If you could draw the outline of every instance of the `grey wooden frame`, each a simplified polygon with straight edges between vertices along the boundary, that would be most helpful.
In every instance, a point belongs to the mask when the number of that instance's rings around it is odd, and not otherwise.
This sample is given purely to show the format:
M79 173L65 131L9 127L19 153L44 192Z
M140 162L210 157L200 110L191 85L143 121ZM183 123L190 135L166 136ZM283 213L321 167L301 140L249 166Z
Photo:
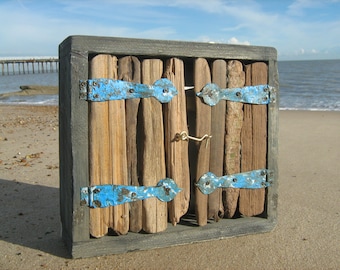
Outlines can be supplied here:
M135 250L142 250L224 238L256 233L268 232L274 228L277 220L278 184L278 102L268 105L268 169L275 171L274 182L266 194L266 217L260 217L229 219L224 219L204 227L184 226L186 225L169 226L165 232L154 234L146 234L130 233L124 236L109 236L98 239L91 239L89 233L89 208L80 205L80 188L88 185L88 104L79 98L79 80L88 80L88 64L90 55L103 53L112 54L118 56L129 55L151 57L164 57L194 58L199 57L246 61L264 61L268 63L269 69L269 84L279 89L277 65L277 53L275 49L270 47L247 46L191 42L167 41L104 37L82 36L70 36L59 45L59 120L60 182L60 210L62 226L62 237L72 257L86 257L110 254L122 253Z

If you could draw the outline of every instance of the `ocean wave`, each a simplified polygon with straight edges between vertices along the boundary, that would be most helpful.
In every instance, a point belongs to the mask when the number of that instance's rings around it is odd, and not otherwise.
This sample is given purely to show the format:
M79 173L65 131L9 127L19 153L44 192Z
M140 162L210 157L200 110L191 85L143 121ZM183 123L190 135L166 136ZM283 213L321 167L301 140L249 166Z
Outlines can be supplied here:
M33 95L31 96L11 96L3 98L0 99L0 104L13 105L44 105L53 106L58 105L59 98L58 95Z
M282 111L340 111L340 108L313 108L303 107L299 108L293 107L280 107L279 110Z

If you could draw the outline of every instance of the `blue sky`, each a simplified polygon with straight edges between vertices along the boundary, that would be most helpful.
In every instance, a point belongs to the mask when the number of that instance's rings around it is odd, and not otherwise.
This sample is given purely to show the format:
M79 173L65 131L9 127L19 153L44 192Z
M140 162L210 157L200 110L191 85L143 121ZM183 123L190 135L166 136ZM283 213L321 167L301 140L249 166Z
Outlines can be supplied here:
M193 41L268 46L275 47L278 51L278 60L327 59L340 59L340 0L204 0L66 0L0 0L1 25L0 30L0 57L18 56L58 56L58 46L68 35L91 35Z

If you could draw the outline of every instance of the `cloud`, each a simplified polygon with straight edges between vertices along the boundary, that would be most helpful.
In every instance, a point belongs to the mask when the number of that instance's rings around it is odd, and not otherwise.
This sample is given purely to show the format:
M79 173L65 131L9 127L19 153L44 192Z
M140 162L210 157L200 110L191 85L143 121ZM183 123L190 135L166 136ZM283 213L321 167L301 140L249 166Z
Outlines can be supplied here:
M140 38L155 37L158 39L165 39L175 34L177 32L171 27L161 27L157 28L154 28L148 29L144 31L136 33L133 35Z
M0 10L8 10L2 14L2 20L14 22L13 23L0 26L0 35L2 39L0 43L0 54L4 56L9 55L14 56L35 54L37 56L41 54L46 55L57 55L59 43L69 35L85 35L153 38L166 39L177 33L173 27L160 24L153 24L154 21L163 19L167 20L171 18L165 14L160 14L153 10L147 12L129 9L129 16L115 8L113 13L112 5L110 1L101 1L101 4L93 6L93 1L53 1L54 6L51 5L46 11L41 9L40 5L29 5L27 2L24 7L21 2L8 2L0 3ZM13 21L13 17L17 18Z
M244 45L250 45L250 42L248 41L240 41L235 37L233 37L228 40L228 44Z
M314 0L297 0L292 3L292 4L288 6L288 14L298 16L300 16L304 14L304 10L308 8L314 8L320 5L320 1Z
M293 3L288 6L288 11L286 12L290 15L295 16L301 16L305 15L308 9L317 9L318 13L323 13L319 10L330 4L332 4L340 2L339 0L322 0L324 1L316 0L295 0Z
M196 41L203 42L209 42L214 43L217 41L212 39L208 36L202 35L203 36L199 36L196 40Z
M238 31L242 29L242 28L246 28L248 26L244 24L239 24L235 26L231 26L225 27L221 30L230 32L237 31Z
M274 46L280 54L286 57L307 56L316 57L326 51L340 43L340 19L335 15L339 0L295 0L290 4L283 0L279 5L270 1L250 0L239 1L233 0L122 0L98 0L94 5L93 0L54 0L38 2L18 0L16 1L0 1L0 10L7 11L2 13L2 20L12 22L0 25L0 53L4 55L13 54L31 54L40 53L46 55L57 53L58 44L69 35L92 35L184 40L250 45ZM302 55L300 48L305 48Z

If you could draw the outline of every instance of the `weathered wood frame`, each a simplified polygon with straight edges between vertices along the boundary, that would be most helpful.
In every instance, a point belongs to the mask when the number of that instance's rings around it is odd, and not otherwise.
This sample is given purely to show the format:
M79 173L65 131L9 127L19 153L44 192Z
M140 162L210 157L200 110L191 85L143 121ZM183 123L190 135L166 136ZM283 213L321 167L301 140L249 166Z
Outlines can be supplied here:
M256 233L268 232L274 228L277 220L278 184L278 102L268 105L268 140L267 167L275 172L274 182L266 193L266 217L260 217L229 219L223 219L216 223L212 223L207 226L199 227L181 225L169 226L165 233L149 234L130 233L120 237L109 236L98 239L91 239L89 233L89 208L80 205L80 188L88 185L89 174L88 163L88 104L79 98L79 80L88 80L89 56L96 54L113 54L117 56L131 55L145 57L157 57L164 58L168 57L191 58L201 57L211 59L218 59L248 61L263 61L268 63L268 70L269 84L278 90L277 52L274 48L266 47L170 41L84 36L70 36L59 45L59 117L60 181L60 208L62 227L62 237L72 257L87 257L108 254L122 253L135 250L142 250L224 238Z

